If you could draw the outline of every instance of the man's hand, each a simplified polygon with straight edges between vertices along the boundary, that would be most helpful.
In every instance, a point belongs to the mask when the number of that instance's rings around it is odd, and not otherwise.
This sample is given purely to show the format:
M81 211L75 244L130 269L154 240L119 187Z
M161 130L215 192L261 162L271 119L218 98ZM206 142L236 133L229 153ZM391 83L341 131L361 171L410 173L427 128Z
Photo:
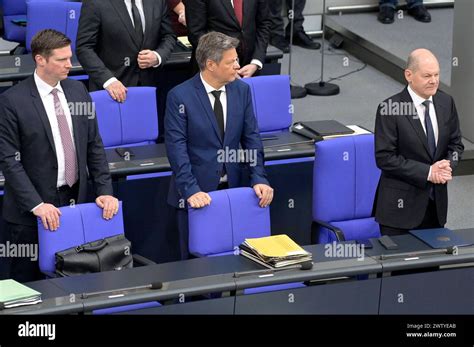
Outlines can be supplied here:
M117 214L119 209L119 203L118 199L110 195L104 195L97 197L95 201L98 206L103 209L103 218L107 220L110 220L113 216Z
M211 198L208 193L203 192L199 192L194 194L187 199L187 201L192 208L201 208L210 205L212 199Z
M55 231L59 228L59 218L62 212L52 204L45 203L33 210L33 214L38 217L40 217L44 227L46 230Z
M273 189L269 186L265 184L257 184L253 186L253 188L257 196L260 200L259 202L259 206L263 208L268 206L272 202L273 196Z
M140 69L144 69L152 67L158 64L159 62L157 55L152 51L150 50L144 50L140 51L137 59L138 63Z
M429 178L429 181L435 184L444 184L451 180L452 180L452 169L450 166L450 162L447 160L442 160L435 163L431 166L431 174Z
M250 64L246 65L236 72L243 78L246 78L251 77L254 75L258 68L257 65L253 64Z
M121 103L125 101L126 100L127 88L119 81L113 81L106 89L112 98L112 99Z
M185 11L183 11L178 14L178 22L184 26L187 26L186 21Z

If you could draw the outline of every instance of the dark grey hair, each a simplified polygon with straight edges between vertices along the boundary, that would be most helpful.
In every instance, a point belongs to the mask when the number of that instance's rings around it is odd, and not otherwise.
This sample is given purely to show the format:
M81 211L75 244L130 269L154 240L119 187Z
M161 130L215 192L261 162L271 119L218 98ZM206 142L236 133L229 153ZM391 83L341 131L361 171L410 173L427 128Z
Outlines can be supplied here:
M200 37L198 45L196 51L196 60L201 71L205 69L207 60L211 60L218 63L222 60L223 52L233 48L237 48L239 44L239 40L218 32L210 32Z

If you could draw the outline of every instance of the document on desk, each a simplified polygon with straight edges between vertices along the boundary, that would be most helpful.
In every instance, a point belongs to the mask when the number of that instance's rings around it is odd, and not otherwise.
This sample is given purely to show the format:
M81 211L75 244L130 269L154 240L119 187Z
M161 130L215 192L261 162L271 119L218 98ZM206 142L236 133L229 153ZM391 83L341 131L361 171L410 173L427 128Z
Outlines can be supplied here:
M311 261L312 257L311 253L307 252L286 235L285 234L259 238L247 239L239 246L241 250L242 255L270 268L279 268L291 265L299 264L304 262Z
M30 305L35 304L41 302L41 293L22 284L17 281L10 279L0 281L0 302L4 308L9 308L26 305Z

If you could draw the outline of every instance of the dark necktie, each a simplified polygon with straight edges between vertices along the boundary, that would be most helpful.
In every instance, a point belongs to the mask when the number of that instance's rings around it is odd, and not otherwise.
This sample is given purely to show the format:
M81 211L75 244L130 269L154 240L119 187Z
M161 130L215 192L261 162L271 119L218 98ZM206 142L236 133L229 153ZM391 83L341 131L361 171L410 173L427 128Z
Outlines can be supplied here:
M141 46L143 40L143 27L140 15L138 8L135 3L135 0L131 0L132 8L132 13L134 24L135 31L139 42Z
M220 100L220 96L222 92L223 91L221 91L216 90L211 92L215 99L214 106L214 111L219 129L220 131L221 139L225 138L224 137L224 116L223 107Z
M430 102L431 101L427 100L422 103L425 107L425 126L428 144L429 149L432 157L434 159L435 154L436 150L436 145L435 136L432 123L430 116L429 110Z
M243 0L233 0L234 7L234 11L237 18L239 22L241 27L243 26Z
M425 126L428 144L431 156L434 159L436 148L436 144L433 127L432 124L429 111L430 102L431 101L427 100L422 103L425 107ZM430 190L430 200L434 200L435 196L434 195L434 187L435 186L431 185Z
M50 92L53 96L54 100L54 106L59 128L60 136L64 153L65 167L65 180L67 185L71 187L75 184L78 178L77 175L77 160L72 138L71 134L66 118L65 114L60 102L58 95L59 90L55 88Z

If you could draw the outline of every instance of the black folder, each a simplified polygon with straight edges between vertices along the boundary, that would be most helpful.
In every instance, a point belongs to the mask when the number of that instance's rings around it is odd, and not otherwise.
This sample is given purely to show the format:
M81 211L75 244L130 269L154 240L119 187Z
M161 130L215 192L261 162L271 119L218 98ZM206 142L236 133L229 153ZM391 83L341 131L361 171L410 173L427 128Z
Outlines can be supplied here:
M324 120L322 121L308 121L295 123L292 128L292 131L297 132L303 130L307 130L319 136L344 135L351 134L355 131L347 127L339 122L335 120Z

